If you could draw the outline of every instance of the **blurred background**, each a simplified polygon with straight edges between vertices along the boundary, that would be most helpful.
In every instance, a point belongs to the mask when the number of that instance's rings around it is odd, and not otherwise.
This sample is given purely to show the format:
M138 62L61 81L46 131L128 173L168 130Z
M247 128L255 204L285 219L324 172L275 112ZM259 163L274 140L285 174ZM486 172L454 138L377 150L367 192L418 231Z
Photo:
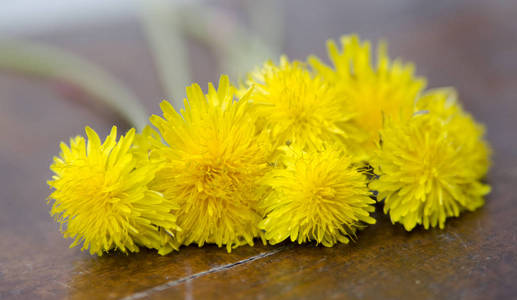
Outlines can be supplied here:
M68 288L54 284L49 287L48 278L61 278L71 273L78 260L90 258L76 249L67 249L69 241L63 240L49 214L45 199L50 193L45 181L52 175L48 169L52 156L57 155L59 142L84 132L84 126L89 125L104 137L114 123L125 130L131 126L142 126L150 114L159 112L159 102L166 98L181 107L185 86L195 82L206 88L208 82L217 82L220 74L225 72L235 82L255 66L268 59L277 60L280 54L287 54L289 58L303 60L312 53L327 60L325 43L328 38L337 39L343 34L358 33L361 38L376 41L382 38L388 42L390 56L415 63L417 75L428 77L428 87L454 86L466 109L487 126L488 136L495 150L492 178L515 178L517 171L515 144L517 80L517 1L492 1L470 0L448 1L383 0L361 1L272 0L252 1L151 0L147 1L123 0L19 0L0 2L0 268L0 297L17 295L43 297Z

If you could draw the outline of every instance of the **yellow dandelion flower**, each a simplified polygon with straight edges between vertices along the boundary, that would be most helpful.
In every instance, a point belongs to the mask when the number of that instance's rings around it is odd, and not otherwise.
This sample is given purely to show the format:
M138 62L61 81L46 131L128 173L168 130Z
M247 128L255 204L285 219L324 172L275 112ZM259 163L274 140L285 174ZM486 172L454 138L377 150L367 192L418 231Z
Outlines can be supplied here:
M234 88L229 84L228 76L221 76L218 91L210 84L206 97L199 86L195 84L187 88L187 98L184 109L179 115L167 100L161 103L164 118L155 115L151 117L152 124L158 128L167 145L162 145L155 150L164 162L152 186L164 193L167 198L175 198L179 204L177 223L184 230L170 243L187 245L195 243L201 246L205 243L215 243L220 247L225 244L228 251L237 246L244 244L253 245L253 239L259 235L258 223L262 218L255 208L263 193L258 183L260 179L266 171L268 153L264 149L264 139L256 135L255 123L248 112L247 94L237 102L234 101Z
M138 251L138 244L156 249L160 245L162 238L159 233L159 228L166 230L176 230L175 216L170 212L177 208L173 203L165 200L161 194L148 188L148 184L154 177L153 165L136 168L137 162L132 153L131 147L135 134L133 128L117 142L117 130L115 125L102 145L98 135L89 127L84 128L88 139L78 136L70 140L70 147L61 142L61 155L55 158L50 168L55 174L48 183L54 190L48 199L54 201L51 210L51 214L59 224L65 238L71 237L75 240L70 247L82 244L82 250L89 249L89 253L100 255L104 252L118 249L124 253Z
M370 198L370 194L365 176L357 171L352 165L352 160L341 147L332 147L328 146L305 152L300 149L289 147L283 147L284 153L282 158L286 168L278 168L271 171L264 179L264 185L271 187L272 191L265 199L262 204L266 216L259 226L265 231L265 238L273 244L281 242L288 238L299 243L314 241L325 246L330 247L339 242L346 243L355 236L356 230L361 228L368 224L374 224L376 220L369 215L374 209L374 200Z
M424 113L427 112L431 112L439 118L446 121L452 117L457 117L462 111L461 105L457 102L457 95L456 91L452 88L439 88L435 89L429 90L422 95L421 96L416 103L416 111Z
M457 216L463 211L476 209L484 204L483 197L490 191L490 187L480 182L488 165L488 147L482 139L482 130L470 117L461 112L458 106L443 106L445 95L441 90L427 95L421 105L426 107L430 110L419 112L406 122L386 122L385 128L381 132L381 142L372 163L379 178L370 183L369 188L378 191L378 200L384 200L384 212L389 214L393 223L400 222L408 231L421 223L426 229L438 226L443 229L447 217ZM475 166L485 160L485 166Z
M151 163L155 164L155 169L158 169L160 166L160 160L156 156L155 150L157 146L163 144L159 133L148 125L144 127L141 133L136 133L135 136L132 148L132 152L135 157L137 161L137 166L147 165L147 164Z
M163 162L157 154L156 149L162 145L164 145L159 133L149 126L145 126L142 132L135 135L134 144L133 142L132 152L137 162L137 168L141 166L152 166L155 173L163 167ZM159 237L159 242L155 242L153 248L157 249L159 254L165 255L175 250L179 250L180 244L173 242L172 238L182 229L179 227L169 229L161 227L158 229ZM173 201L176 208L178 208L177 204L174 198L166 200L168 201Z
M344 114L353 114L352 125L357 131L350 135L354 140L350 149L360 155L362 159L367 159L374 150L379 137L378 133L382 126L384 117L408 119L414 111L415 101L419 92L425 87L425 79L413 77L413 64L405 64L398 60L391 62L387 55L385 43L381 43L377 50L377 66L372 66L369 41L361 42L356 35L341 37L342 50L340 51L334 41L330 40L327 43L330 58L335 68L329 67L313 56L308 59L317 74L323 77L330 84L335 86L346 108Z
M251 97L254 107L253 111L258 117L258 122L263 129L270 132L272 140L278 145L282 145L288 141L310 147L320 144L320 140L335 141L342 141L345 136L345 132L340 126L345 123L350 117L345 114L335 90L319 77L314 77L302 63L296 61L290 63L285 56L281 58L278 66L270 61L265 63L261 69L252 73L246 83L248 87L254 87Z
M417 102L417 110L421 112L431 112L446 123L450 134L457 136L456 139L462 142L462 147L466 152L470 152L469 159L471 159L470 169L476 174L476 178L483 178L486 174L490 166L490 162L491 148L484 138L485 132L485 128L474 120L471 115L464 111L457 98L457 94L455 90L451 88L441 88L428 91ZM464 138L466 132L470 138Z

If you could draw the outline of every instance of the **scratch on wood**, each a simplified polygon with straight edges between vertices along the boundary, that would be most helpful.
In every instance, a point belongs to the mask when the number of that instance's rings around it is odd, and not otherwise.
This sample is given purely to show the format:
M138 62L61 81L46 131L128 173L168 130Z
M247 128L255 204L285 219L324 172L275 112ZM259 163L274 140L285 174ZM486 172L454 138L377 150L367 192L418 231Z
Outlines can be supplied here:
M192 281L190 280L185 282L185 295L184 299L187 300L193 300L192 291ZM186 267L188 276L191 276L192 270L190 265L189 263Z
M175 286L179 285L183 283L188 283L194 279L207 275L228 270L239 265L245 264L267 257L275 254L283 250L286 247L281 247L272 251L264 252L259 254L236 262L228 264L215 267L208 270L197 273L175 280L169 281L165 283L134 294L130 295L121 299L126 300L130 300L139 299L147 297L156 292L162 291Z
M467 250L468 246L466 243L457 233L453 232L452 233Z
M57 281L58 284L68 289L71 289L71 287L67 284L63 282L59 281Z

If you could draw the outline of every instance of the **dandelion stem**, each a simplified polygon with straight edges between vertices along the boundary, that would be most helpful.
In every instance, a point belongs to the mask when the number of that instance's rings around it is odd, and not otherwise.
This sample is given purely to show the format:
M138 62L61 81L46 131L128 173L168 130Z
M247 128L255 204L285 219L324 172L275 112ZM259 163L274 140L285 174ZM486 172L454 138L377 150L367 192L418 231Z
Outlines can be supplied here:
M179 14L181 29L188 36L202 43L214 52L224 73L228 74L233 78L238 78L243 76L257 65L262 63L266 60L278 56L277 49L263 42L262 38L251 32L236 19L220 8L213 7L207 8L203 6L191 3L181 8L181 14Z
M137 97L118 80L101 68L89 62L82 58L61 49L47 45L24 41L4 40L0 42L0 68L65 81L77 86L90 95L96 100L112 109L131 125L140 130L144 128L147 123L147 113Z
M189 85L191 81L190 69L188 57L188 50L182 35L177 4L172 3L171 1L157 0L142 1L142 21L148 41L150 45L155 63L155 67L168 100L172 101L175 107L179 106L185 96L184 91L185 86Z
M275 0L263 0L259 1L253 0L248 0L245 2L250 21L250 25L251 29L250 32L254 32L262 40L264 44L268 46L272 53L279 55L282 51L284 39L283 8L283 2Z

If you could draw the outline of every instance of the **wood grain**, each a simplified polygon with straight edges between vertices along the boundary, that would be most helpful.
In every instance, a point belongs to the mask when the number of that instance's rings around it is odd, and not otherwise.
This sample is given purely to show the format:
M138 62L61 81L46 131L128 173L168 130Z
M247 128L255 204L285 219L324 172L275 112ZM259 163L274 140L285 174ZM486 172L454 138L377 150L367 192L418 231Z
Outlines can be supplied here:
M458 1L453 3L422 1L377 1L361 4L338 1L285 1L286 30L285 49L289 57L302 59L311 53L325 57L324 40L354 31L367 38L385 37L390 43L390 54L416 62L418 73L428 77L431 88L445 85L457 87L465 107L487 126L489 139L494 149L493 166L487 180L494 187L483 208L448 221L444 230L423 230L419 228L408 234L400 225L391 225L379 205L376 215L378 223L361 232L356 243L328 248L287 243L276 246L241 247L229 254L215 246L182 248L180 252L163 257L148 249L132 255L115 254L97 258L68 247L48 213L46 201L49 191L45 183L51 174L48 168L52 156L58 153L58 142L81 132L86 124L105 134L116 120L101 109L88 107L82 101L70 101L81 97L59 84L0 71L0 299L95 299L99 298L208 299L230 298L287 299L307 298L314 299L344 298L363 299L517 299L517 251L517 209L514 188L517 181L517 33L517 3L508 1ZM144 39L136 22L130 22L68 29L43 35L26 37L64 47L102 65L132 87L151 112L157 112L162 95ZM192 44L192 53L196 62L195 77L205 87L207 80L216 80L219 72L213 62L207 61L206 50ZM228 9L238 9L237 1L225 1Z

